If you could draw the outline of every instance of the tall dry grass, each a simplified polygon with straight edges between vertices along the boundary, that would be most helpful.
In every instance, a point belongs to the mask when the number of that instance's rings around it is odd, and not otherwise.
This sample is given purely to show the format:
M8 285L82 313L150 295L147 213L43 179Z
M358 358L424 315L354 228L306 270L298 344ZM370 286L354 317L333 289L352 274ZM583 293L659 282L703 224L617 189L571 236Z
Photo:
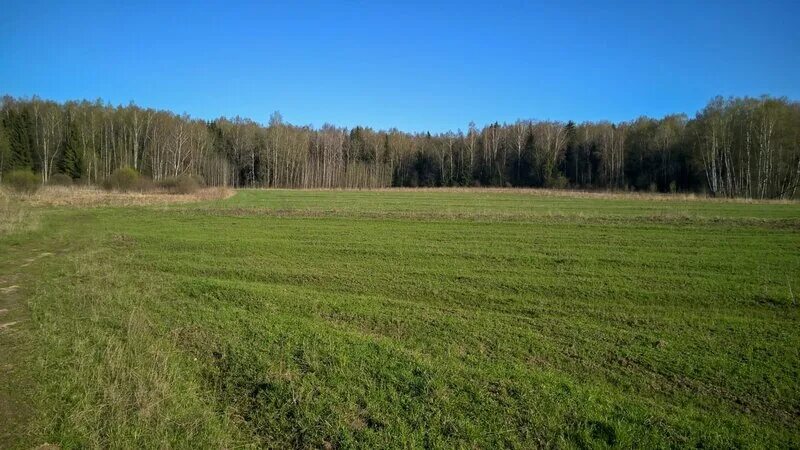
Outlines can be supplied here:
M498 193L521 194L549 197L636 200L667 201L694 201L711 202L748 203L793 204L800 203L800 200L792 199L761 199L717 197L696 193L663 193L604 190L557 189L545 188L519 188L485 187L386 187L371 189L347 188L316 188L308 190L341 191L351 191L368 190L384 192L442 192L465 193Z
M15 200L15 196L7 192L0 189L0 235L5 235L37 228L39 224L39 214L37 211L21 206L19 202Z
M107 206L134 206L167 204L226 199L236 192L231 188L216 187L204 188L189 194L176 195L164 191L156 190L144 192L122 192L106 191L95 187L81 186L45 186L35 193L27 195L17 195L6 192L5 196L12 197L12 201L24 206L86 207Z
M0 186L0 235L33 230L38 227L41 213L39 207L85 207L158 205L216 200L228 198L236 192L232 189L215 187L205 188L189 194L177 195L163 191L133 192L108 192L95 187L77 186L44 186L34 193L27 194L17 193Z

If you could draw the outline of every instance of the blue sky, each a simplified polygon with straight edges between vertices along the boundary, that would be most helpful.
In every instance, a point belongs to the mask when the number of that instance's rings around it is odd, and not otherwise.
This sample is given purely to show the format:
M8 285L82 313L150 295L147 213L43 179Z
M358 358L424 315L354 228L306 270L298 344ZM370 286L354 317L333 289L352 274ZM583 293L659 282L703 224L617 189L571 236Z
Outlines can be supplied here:
M480 125L526 118L623 121L642 115L657 116L680 111L692 115L714 96L770 94L800 100L800 1L780 1L436 2L302 2L202 3L77 1L73 3L0 0L0 93L60 100L102 98L114 104L134 102L203 118L239 115L265 123L272 111L279 110L287 121L297 124L394 127L409 131L464 129L471 120Z

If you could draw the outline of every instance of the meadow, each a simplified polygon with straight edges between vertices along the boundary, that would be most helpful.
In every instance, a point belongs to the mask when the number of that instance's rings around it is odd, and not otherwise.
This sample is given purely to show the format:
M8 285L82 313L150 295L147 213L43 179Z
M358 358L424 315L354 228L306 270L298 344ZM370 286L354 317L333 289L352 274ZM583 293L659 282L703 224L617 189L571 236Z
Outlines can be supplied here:
M49 442L64 448L408 448L799 447L800 437L800 204L793 202L749 202L662 195L593 194L556 191L485 189L372 190L247 190L191 202L113 201L82 204L8 197L0 211L0 447L29 448Z

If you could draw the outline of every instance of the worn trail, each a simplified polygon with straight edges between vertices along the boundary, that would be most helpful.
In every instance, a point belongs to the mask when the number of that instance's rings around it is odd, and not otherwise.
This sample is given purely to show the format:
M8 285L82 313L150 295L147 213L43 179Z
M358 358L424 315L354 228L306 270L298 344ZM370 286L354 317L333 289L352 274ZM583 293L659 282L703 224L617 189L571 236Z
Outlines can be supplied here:
M26 376L24 367L32 347L31 335L25 327L30 325L30 311L25 302L25 285L31 283L33 265L42 258L53 256L52 252L39 252L38 248L15 247L5 246L2 250L4 257L0 264L0 377L3 381L0 386L0 448L15 448L26 442L27 424L32 412L32 408L27 388L31 382Z

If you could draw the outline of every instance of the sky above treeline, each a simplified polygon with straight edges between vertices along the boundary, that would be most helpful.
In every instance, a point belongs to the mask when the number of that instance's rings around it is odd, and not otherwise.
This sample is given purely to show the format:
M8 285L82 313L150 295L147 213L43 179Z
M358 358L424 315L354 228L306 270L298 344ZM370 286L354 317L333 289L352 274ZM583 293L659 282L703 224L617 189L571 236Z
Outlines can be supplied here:
M682 112L692 116L714 96L759 96L763 94L800 99L800 1L662 1L366 2L114 2L100 1L52 2L0 0L0 94L58 100L101 98L113 104L137 104L206 119L239 115L263 123L278 109L286 121L296 124L355 126L437 132L467 128L468 123L512 122L518 119L595 120L625 121L644 115L655 117Z

